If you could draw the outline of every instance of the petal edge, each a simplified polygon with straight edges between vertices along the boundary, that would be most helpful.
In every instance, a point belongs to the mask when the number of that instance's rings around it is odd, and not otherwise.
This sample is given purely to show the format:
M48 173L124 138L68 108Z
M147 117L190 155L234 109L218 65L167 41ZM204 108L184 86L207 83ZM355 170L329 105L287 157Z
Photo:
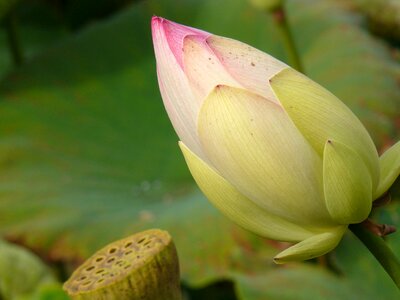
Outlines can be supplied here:
M348 226L343 226L328 232L317 234L294 245L281 252L274 257L274 263L281 264L293 261L299 261L311 259L325 254L331 251L337 246L341 239L347 227Z
M400 173L400 141L399 141L383 153L380 158L380 181L377 190L376 190L373 198L374 200L378 198L384 194L390 187L394 182Z
M340 224L351 224L361 222L367 218L372 208L372 181L367 168L359 155L350 148L343 144L334 140L329 140L325 143L323 162L323 175L325 200L327 208L333 219Z
M314 235L311 231L269 213L258 206L238 191L227 181L197 156L183 143L179 141L179 145L184 155L185 159L194 179L202 191L213 205L219 209L225 215L242 227L259 235L277 240L286 241L299 241Z

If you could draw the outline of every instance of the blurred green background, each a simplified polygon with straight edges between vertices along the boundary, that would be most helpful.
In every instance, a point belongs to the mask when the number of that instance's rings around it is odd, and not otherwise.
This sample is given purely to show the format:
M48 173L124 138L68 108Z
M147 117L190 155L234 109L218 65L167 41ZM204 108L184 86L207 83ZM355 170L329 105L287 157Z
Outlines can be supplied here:
M349 232L329 259L279 266L272 264L272 256L288 245L262 239L240 229L214 209L194 185L177 145L177 138L164 110L157 84L150 29L150 17L156 15L245 42L287 62L281 38L270 14L255 8L246 0L0 0L0 235L0 299L68 299L59 286L79 263L106 244L144 229L159 228L169 231L175 240L180 258L182 283L186 299L260 300L271 299L397 299L400 294L390 279L364 247ZM393 0L286 0L285 10L306 74L336 94L356 113L368 129L381 152L400 138L400 1ZM375 211L373 217L378 221L400 226L399 183L392 190L393 203ZM400 252L400 233L386 238L396 253Z

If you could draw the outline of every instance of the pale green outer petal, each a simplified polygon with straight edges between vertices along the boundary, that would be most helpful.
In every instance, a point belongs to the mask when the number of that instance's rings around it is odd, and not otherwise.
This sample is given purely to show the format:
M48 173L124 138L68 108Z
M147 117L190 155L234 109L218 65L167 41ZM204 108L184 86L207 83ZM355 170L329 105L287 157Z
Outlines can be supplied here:
M247 197L253 200L256 204L272 213L303 226L311 227L332 226L332 220L325 206L323 198L322 175L322 160L299 132L281 106L246 90L224 86L218 86L206 99L199 113L198 126L199 136L205 155L215 169L228 181Z
M378 198L384 194L390 187L394 182L400 173L400 141L399 141L385 152L380 158L380 181L377 189L373 198L374 200Z
M333 139L347 145L356 151L364 161L372 177L373 185L373 189L376 189L379 179L379 163L377 151L371 138L365 128L358 119L345 104L327 90L302 74L288 67L273 77L270 82L273 90L289 115L298 128L315 149L322 156L326 140Z
M303 228L270 213L260 207L243 195L234 187L203 161L181 142L179 144L189 168L196 182L202 191L214 206L216 207L229 218L244 228L259 235L275 240L296 242L308 238L314 234L310 231Z
M205 41L204 38L200 38L195 36L188 36L184 38L183 51L184 70L193 91L197 99L204 100L207 96L216 86L220 84L238 87L243 87L232 78L221 63L212 50Z
M364 162L358 154L345 145L334 140L328 140L325 146L323 164L323 174L325 199L328 210L334 220L341 224L347 224L360 223L368 217L372 207L372 181Z
M311 259L325 254L333 250L337 246L341 239L344 233L348 226L340 226L324 233L317 234L296 244L276 255L274 259L275 263L280 264L292 261L299 261Z
M266 53L263 52L244 43L228 38L213 35L207 38L208 45L209 45L231 76L243 86L253 92L265 97L266 98L271 101L278 102L268 82L269 79L279 72L287 67L287 65Z

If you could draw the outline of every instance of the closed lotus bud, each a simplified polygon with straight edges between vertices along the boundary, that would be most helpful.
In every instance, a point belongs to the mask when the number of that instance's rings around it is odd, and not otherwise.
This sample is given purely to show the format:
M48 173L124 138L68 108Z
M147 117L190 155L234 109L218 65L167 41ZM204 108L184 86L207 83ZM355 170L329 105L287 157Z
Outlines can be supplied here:
M154 229L145 231L112 243L97 252L76 270L63 287L74 300L128 300L132 299L155 300L181 300L178 258L174 244L169 234L164 231Z
M373 201L384 194L400 173L400 143L396 144L380 158L369 134L355 115L338 98L310 79L269 55L241 42L218 36L196 29L180 25L158 17L152 17L152 30L160 90L167 112L180 139L180 146L193 177L207 198L227 216L241 226L257 234L272 239L297 243L274 257L277 263L308 259L327 253L337 245L349 224L363 222L370 213Z

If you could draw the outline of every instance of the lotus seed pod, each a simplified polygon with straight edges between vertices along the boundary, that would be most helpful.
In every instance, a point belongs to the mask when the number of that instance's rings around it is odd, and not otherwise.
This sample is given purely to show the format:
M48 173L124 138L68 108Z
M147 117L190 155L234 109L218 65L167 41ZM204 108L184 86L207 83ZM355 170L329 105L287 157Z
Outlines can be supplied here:
M64 290L75 300L83 300L87 299L94 300L126 300L131 299L154 300L181 300L178 257L175 246L168 232L154 229L138 233L129 237L112 243L97 252L78 268L64 285Z

